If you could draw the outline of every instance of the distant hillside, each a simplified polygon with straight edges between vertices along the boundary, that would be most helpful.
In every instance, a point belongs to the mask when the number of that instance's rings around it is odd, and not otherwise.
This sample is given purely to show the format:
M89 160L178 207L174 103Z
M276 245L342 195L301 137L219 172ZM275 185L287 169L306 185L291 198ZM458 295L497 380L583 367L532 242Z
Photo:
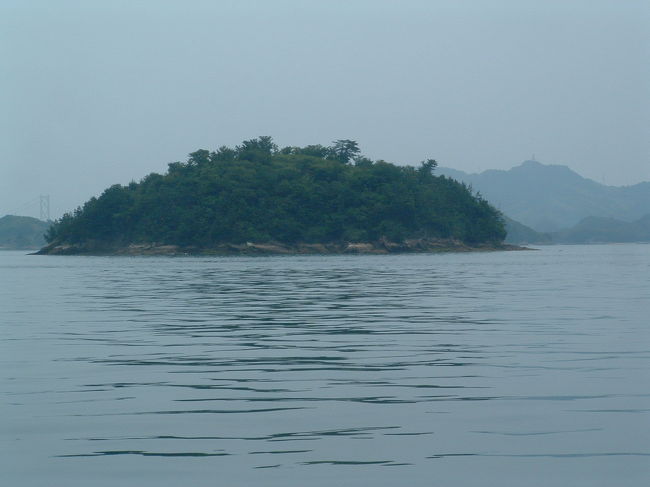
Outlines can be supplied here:
M577 225L569 229L553 233L552 238L554 243L603 243L644 242L650 242L650 213L642 218L633 222L626 222L612 218L602 217L588 217L579 222Z
M453 169L441 167L436 170L437 174L445 175L470 185L489 201L504 213L515 220L540 232L551 232L572 227L585 218L592 216L605 217L628 221L637 220L650 212L650 183L646 182L626 187L605 186L589 179L584 178L565 166L553 165L545 165L535 161L525 161L524 163L507 171L499 170L490 170L477 174L469 174Z
M37 249L41 247L45 244L45 240L43 236L50 224L35 218L22 216L6 215L0 219L0 249Z
M553 243L551 234L538 232L529 227L518 222L504 215L505 226L507 234L505 242L509 244L546 244Z

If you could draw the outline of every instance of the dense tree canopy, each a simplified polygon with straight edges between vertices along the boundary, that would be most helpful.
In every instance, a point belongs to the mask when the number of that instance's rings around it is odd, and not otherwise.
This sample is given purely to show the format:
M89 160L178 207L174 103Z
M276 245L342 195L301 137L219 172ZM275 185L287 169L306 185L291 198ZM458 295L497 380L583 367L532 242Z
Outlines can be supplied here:
M278 148L269 136L245 141L235 148L221 147L216 151L199 150L190 154L187 162L170 163L166 175L151 173L138 183L110 186L100 197L91 199L73 213L65 215L51 226L46 236L49 242L81 243L90 240L122 245L130 243L154 243L206 247L221 243L264 242L275 241L288 243L305 242L376 241L382 238L397 242L409 238L453 238L469 243L501 242L506 235L500 213L465 185L434 173L436 162L430 158L418 167L394 165L381 160L373 161L360 155L356 141L338 140L330 147L318 145Z

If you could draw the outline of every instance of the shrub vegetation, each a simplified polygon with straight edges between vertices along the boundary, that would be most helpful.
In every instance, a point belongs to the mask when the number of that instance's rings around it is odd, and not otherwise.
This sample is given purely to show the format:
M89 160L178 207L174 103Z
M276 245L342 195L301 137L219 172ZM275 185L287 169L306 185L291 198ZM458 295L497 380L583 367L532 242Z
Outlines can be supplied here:
M445 177L435 175L436 162L430 159L421 163L419 167L399 166L381 160L373 161L361 155L355 141L337 140L330 146L315 145L278 148L269 137L258 137L233 148L223 146L216 151L198 150L190 154L187 161L170 163L165 174L151 173L139 182L112 186L73 212L65 215L50 227L46 235L46 241L77 244L92 240L114 245L149 243L204 247L224 243L262 242L305 243L342 242L371 242L383 238L396 242L411 238L437 238L456 239L469 244L500 243L505 237L504 223L500 213L466 185Z

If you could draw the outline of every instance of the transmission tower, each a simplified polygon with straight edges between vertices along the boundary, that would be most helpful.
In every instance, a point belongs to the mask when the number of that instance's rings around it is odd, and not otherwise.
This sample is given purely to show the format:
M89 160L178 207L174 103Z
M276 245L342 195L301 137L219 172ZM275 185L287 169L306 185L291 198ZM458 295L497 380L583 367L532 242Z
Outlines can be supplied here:
M43 221L50 221L50 195L40 195L40 219Z

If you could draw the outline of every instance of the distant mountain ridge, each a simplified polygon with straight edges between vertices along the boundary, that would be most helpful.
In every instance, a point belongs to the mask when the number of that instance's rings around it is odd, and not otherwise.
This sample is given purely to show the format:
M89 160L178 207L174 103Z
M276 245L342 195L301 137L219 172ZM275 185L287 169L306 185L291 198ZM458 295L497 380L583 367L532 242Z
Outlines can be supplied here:
M470 174L450 168L440 167L436 170L437 174L444 175L465 183L469 185L509 217L539 232L555 232L572 227L588 217L612 218L626 222L635 222L650 213L650 181L622 187L607 186L581 176L565 166L557 165L546 165L536 161L529 160L509 170L489 170L476 174Z
M518 245L523 244L549 244L554 243L551 233L544 233L538 232L527 226L504 215L505 224L507 235L505 241L506 243Z
M44 234L51 223L30 217L9 215L0 218L0 249L37 249L41 247L45 244Z
M524 244L579 244L602 243L617 243L650 242L650 213L640 219L633 222L627 222L607 217L586 217L573 227L555 232L545 233L538 232L520 223L505 216L505 223L507 232L506 243L519 245Z
M640 219L633 222L628 222L606 217L588 217L582 220L572 228L553 233L551 237L554 242L561 243L597 243L650 242L650 213Z

